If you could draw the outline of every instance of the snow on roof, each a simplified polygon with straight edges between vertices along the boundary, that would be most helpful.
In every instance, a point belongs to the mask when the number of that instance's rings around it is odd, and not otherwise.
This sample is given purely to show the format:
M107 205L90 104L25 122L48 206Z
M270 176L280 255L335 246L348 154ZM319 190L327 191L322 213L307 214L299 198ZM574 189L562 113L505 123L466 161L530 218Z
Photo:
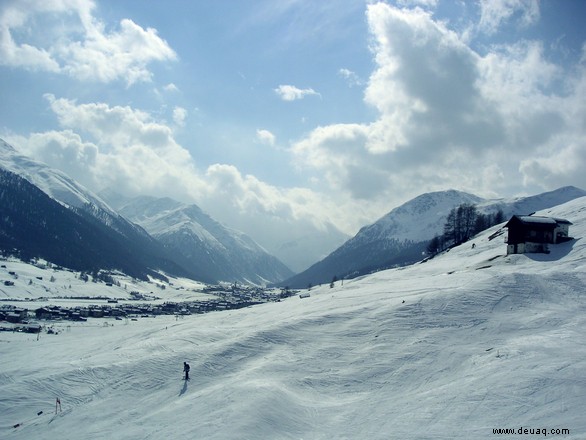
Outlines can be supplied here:
M515 216L522 222L528 224L549 224L554 225L562 223L565 224L572 224L571 222L565 219L551 217L539 216L532 216L526 215L528 216Z
M550 224L554 224L558 223L554 219L550 217L530 216L518 216L518 217L522 222L527 223L539 223Z

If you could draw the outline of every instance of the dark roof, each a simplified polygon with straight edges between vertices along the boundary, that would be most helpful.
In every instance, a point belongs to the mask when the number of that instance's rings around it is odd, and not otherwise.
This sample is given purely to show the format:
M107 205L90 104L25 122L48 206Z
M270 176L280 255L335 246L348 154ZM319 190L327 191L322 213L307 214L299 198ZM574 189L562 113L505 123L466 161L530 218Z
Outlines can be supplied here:
M522 216L514 215L505 226L506 228L512 221L519 222L525 225L531 225L545 227L554 227L560 224L572 225L571 222L565 219L549 217L541 216Z

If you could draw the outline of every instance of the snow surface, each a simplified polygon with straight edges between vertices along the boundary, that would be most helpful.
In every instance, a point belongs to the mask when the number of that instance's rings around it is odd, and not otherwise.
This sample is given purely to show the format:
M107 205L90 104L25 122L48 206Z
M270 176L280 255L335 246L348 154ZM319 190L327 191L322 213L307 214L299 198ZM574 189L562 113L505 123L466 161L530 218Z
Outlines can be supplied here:
M209 300L211 295L201 293L206 284L190 279L169 277L168 284L158 280L147 282L132 278L120 272L112 273L114 278L120 285L107 286L103 283L96 283L79 279L79 272L50 265L45 260L40 260L38 265L27 264L13 258L6 260L0 260L2 266L7 266L0 268L0 305L10 305L27 308L30 310L52 304L61 305L65 302L72 304L88 305L87 301L70 299L75 297L92 298L105 298L127 300L131 297L130 292L137 292L144 296L161 298L155 303L205 300ZM3 281L12 281L14 286L4 286ZM14 272L16 277L12 276L8 272Z
M59 335L0 333L0 439L460 439L533 438L537 436L493 435L496 428L547 429L547 438L586 439L586 288L586 197L539 213L571 220L570 234L577 240L551 246L551 254L507 255L502 235L489 241L497 226L463 245L424 263L312 289L308 298L297 297L244 309L191 316L181 320L165 317L105 326L98 320L65 328ZM191 381L181 381L183 360L191 363ZM569 429L569 435L552 435L551 429ZM60 399L63 411L54 416L56 397Z

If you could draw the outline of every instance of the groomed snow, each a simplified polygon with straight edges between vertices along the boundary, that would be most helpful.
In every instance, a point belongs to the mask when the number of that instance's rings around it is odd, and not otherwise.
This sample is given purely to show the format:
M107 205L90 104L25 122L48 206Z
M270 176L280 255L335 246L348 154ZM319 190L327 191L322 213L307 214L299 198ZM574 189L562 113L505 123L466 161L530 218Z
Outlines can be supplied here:
M570 234L577 240L551 247L552 253L507 256L502 236L489 240L496 227L463 245L425 263L337 283L313 288L309 298L294 297L245 309L185 317L160 317L105 326L99 319L65 327L59 335L0 333L0 439L457 439L540 438L536 435L496 435L492 429L547 429L547 438L586 439L586 245L586 197L555 208L538 213L571 220ZM181 381L183 361L191 363L191 381ZM59 397L63 411L55 416L55 398ZM553 435L551 429L569 429L569 434Z

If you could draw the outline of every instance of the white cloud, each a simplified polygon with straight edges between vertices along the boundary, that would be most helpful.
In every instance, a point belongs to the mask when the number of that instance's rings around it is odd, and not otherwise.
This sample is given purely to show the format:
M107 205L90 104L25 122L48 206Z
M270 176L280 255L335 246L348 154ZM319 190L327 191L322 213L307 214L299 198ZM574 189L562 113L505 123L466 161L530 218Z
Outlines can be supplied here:
M338 198L306 188L280 188L262 181L251 175L243 175L235 166L224 164L216 164L207 168L204 177L209 186L207 194L199 199L202 206L214 217L220 219L230 219L232 226L249 233L257 239L261 245L274 250L285 241L292 241L304 237L316 229L324 229L332 224L344 231L353 231L364 224L364 216L357 212L356 205L342 195ZM285 237L282 231L286 231Z
M179 88L173 83L169 83L163 87L164 90L168 92L178 92L179 90Z
M268 145L273 146L275 145L276 139L275 135L269 131L264 129L257 129L256 134L257 138L260 142Z
M313 178L332 191L344 192L358 203L369 198L372 207L394 204L423 192L453 187L481 194L519 191L525 185L550 189L553 183L586 186L586 179L577 170L586 166L586 156L578 146L586 144L586 129L578 121L585 121L586 112L582 97L586 90L586 69L582 67L567 71L545 59L542 42L521 40L513 45L492 47L484 57L474 51L462 37L422 9L401 9L382 3L368 6L367 17L372 37L372 50L376 66L369 79L364 99L379 112L377 119L369 123L355 124L337 124L316 128L292 146L291 151L299 168L306 172L314 171Z
M205 184L199 179L190 153L176 142L173 136L173 130L162 122L156 120L148 113L128 107L112 106L102 103L93 103L79 104L77 102L47 94L46 98L64 130L61 137L63 143L63 133L69 133L79 139L79 145L91 143L95 148L91 165L87 162L83 182L91 181L93 189L114 186L125 192L142 194L148 193L169 195L171 190L184 197L192 192L204 191ZM55 138L48 133L38 133L30 138L36 138L35 151L47 160L51 165L68 171L68 164L62 164L52 155L55 145L48 141Z
M350 164L365 164L361 157L364 157L364 147L368 138L368 127L358 124L338 124L324 127L318 127L311 132L308 137L296 143L292 148L292 152L296 158L297 165L301 167L309 166L318 170L331 188L335 190L347 190L352 192L352 188L347 178L347 174Z
M3 136L18 149L67 173L94 191L109 187L128 195L142 195L167 196L184 201L197 203L214 217L254 236L260 242L268 245L282 242L282 230L288 230L288 239L305 235L309 226L321 227L329 221L348 217L349 207L336 203L327 196L305 188L279 188L262 181L251 175L243 175L234 165L214 164L202 170L198 168L191 154L174 139L172 128L146 112L126 106L110 106L104 103L81 103L47 94L46 98L63 130L31 134L27 136ZM259 130L260 136L270 139L268 130Z
M15 42L11 31L22 27L27 23L30 9L38 8L38 12L64 12L68 6L63 2L42 2L23 1L19 2L10 2L4 3L0 10L0 64L16 67L22 67L47 71L56 72L60 70L59 63L52 57L51 53L43 48L39 48L25 42L21 43Z
M79 135L70 130L56 131L52 130L44 133L33 133L27 138L20 136L8 136L7 138L12 145L18 145L21 150L28 155L62 170L76 180L89 187L94 186L95 182L92 176L98 163L99 147L93 143L83 141Z
M338 71L338 75L345 79L350 87L355 86L362 85L362 81L356 73L346 68L340 68Z
M310 88L305 89L301 89L291 85L279 85L274 91L285 101L291 101L298 100L302 99L307 96L314 95L320 96L318 92Z
M407 7L420 6L430 8L434 8L437 6L438 0L397 0L397 4L401 6L409 6Z
M536 0L480 0L481 15L478 27L482 31L488 34L492 34L496 33L502 24L510 20L516 13L520 14L519 22L521 26L528 26L534 24L539 20L540 14L539 2Z
M173 120L176 125L182 128L185 124L185 120L187 117L187 111L185 108L181 107L175 107L173 111Z
M524 183L529 185L533 184L542 185L544 184L555 187L562 186L566 184L568 176L574 176L582 174L584 166L586 163L586 154L584 150L584 144L580 145L575 144L565 145L563 143L555 148L550 149L535 157L529 158L522 160L519 167L524 177Z
M144 29L129 19L121 20L118 30L107 32L105 25L92 15L96 6L92 0L55 0L48 2L25 0L5 4L0 10L0 63L9 66L64 73L76 79L109 82L122 79L129 85L139 81L150 81L152 75L148 68L149 63L156 61L174 60L177 56L167 43L157 35L157 30L150 28ZM30 41L15 41L15 35L24 27L30 27L33 33L25 33ZM30 26L34 19L34 27Z

